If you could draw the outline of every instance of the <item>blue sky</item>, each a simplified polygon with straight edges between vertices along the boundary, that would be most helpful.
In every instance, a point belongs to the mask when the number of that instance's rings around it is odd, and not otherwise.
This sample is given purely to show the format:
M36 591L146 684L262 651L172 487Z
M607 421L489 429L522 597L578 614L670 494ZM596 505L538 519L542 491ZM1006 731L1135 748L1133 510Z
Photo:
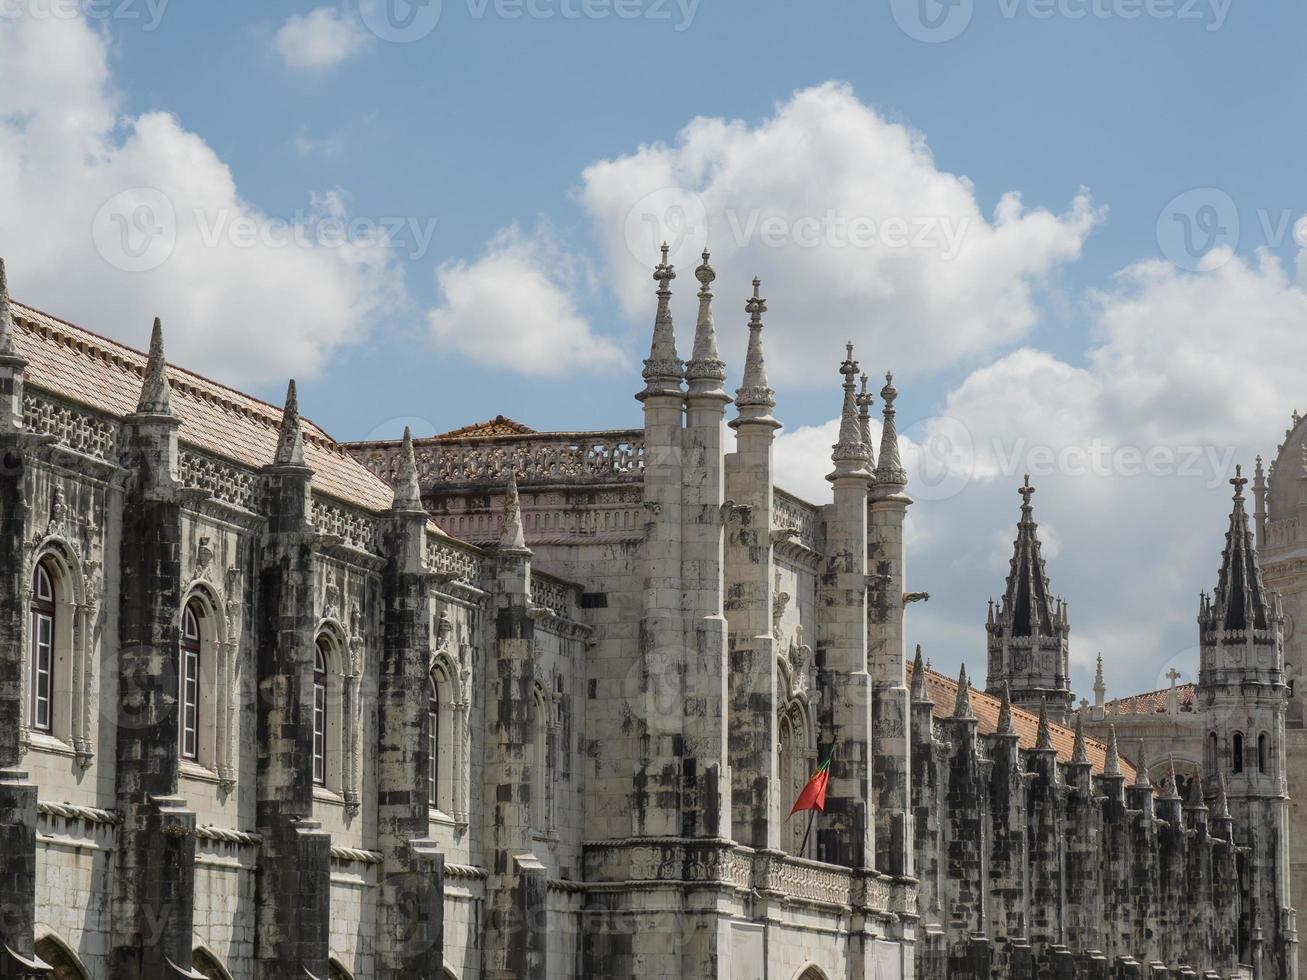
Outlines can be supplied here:
M1307 299L1301 281L1305 7L1280 0L899 0L809 3L634 0L589 0L534 0L445 0L433 31L408 44L377 37L381 0L207 4L114 0L81 17L48 14L58 0L16 0L0 9L0 80L12 104L0 121L0 163L18 175L0 195L0 238L16 296L139 346L154 312L164 317L175 358L275 401L294 372L305 411L341 439L443 430L503 412L539 429L637 425L638 374L652 316L651 255L632 255L631 208L672 186L703 213L717 268L717 317L727 361L739 366L748 278L762 274L784 435L779 460L783 482L818 496L844 336L852 335L871 374L893 368L920 502L914 510L914 584L936 595L913 625L942 668L980 659L983 599L1000 588L1017 507L1014 489L1036 443L1057 458L1036 480L1054 588L1071 599L1078 687L1099 648L1133 687L1149 687L1192 644L1194 592L1214 582L1232 463L1273 451L1298 392ZM813 248L738 239L758 208L788 224L826 215L954 223L966 233L957 257L823 240ZM104 252L123 194L137 208L142 190L163 195L183 227L157 266L134 272ZM402 230L396 248L338 247L317 237L303 250L235 243L231 217L248 218L256 237L281 221L300 226L326 215ZM1172 451L1173 461L1139 475L1119 460L1087 474L1065 455L1097 444ZM683 349L691 335L695 241L686 241L675 302ZM968 447L930 476L932 445L956 445L960 425ZM1207 461L1186 477L1178 457L1194 451ZM208 246L194 215L222 227Z

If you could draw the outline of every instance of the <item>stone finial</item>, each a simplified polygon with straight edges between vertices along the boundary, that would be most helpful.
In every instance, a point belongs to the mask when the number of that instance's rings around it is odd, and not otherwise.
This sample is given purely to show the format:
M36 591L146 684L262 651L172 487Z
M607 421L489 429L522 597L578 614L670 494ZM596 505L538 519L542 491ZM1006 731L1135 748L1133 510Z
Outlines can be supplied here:
M1203 774L1200 768L1191 780L1188 790L1188 798L1185 804L1185 808L1191 810L1207 810L1202 787L1203 779Z
M670 310L671 282L675 277L674 267L668 262L669 247L665 242L661 249L662 259L655 269L653 277L658 284L657 294L657 309L650 354L644 363L643 377L646 381L646 387L637 397L641 399L658 394L680 394L684 371L684 364L677 355L672 316Z
M997 722L996 733L1002 735L1012 735L1017 734L1014 726L1009 685L1005 682L1002 689L1000 708Z
M873 450L870 425L870 408L875 400L868 390L868 377L865 373L860 376L861 389L857 397L857 401L859 412L859 423L862 442L867 450L870 469L875 470L875 455Z
M923 655L921 645L917 643L914 658L912 683L910 696L912 701L917 702L929 700L926 693L926 677L927 669L923 661Z
M1120 764L1115 725L1109 727L1109 736L1104 766L1103 775L1108 776L1120 777L1123 775Z
M1042 751L1054 751L1053 747L1046 699L1041 701L1036 742L1036 749Z
M1134 785L1140 788L1150 788L1152 784L1147 771L1147 763L1145 753L1145 746L1142 738L1138 743L1138 750L1134 762L1136 769L1136 777Z
M766 301L760 295L760 280L755 277L753 281L753 296L745 303L745 309L749 316L749 338L741 385L736 394L735 404L738 409L763 409L762 415L766 416L776 403L774 390L770 386L766 368L762 333L763 329L761 314L767 310Z
M1084 709L1076 714L1075 735L1072 754L1071 763L1075 765L1089 765L1084 727Z
M1094 683L1095 707L1100 708L1104 707L1106 690L1104 678L1103 659L1100 652L1097 657L1097 662Z
M399 511L422 511L419 479L410 427L406 426L404 431L392 510Z
M953 719L976 720L972 707L970 695L970 687L967 676L965 665L964 663L960 670L958 682L958 691L953 715Z
M0 356L15 354L14 338L14 328L4 259L0 256Z
M283 466L305 466L304 442L301 419L299 414L296 383L292 378L289 382L274 463Z
M136 413L143 415L171 415L170 396L170 385L164 352L162 324L160 319L156 317L153 323L149 353L143 382L138 401Z
M691 385L694 394L720 393L720 385L726 378L726 367L719 354L711 305L713 297L711 286L717 275L709 263L709 253L706 249L702 254L703 262L695 271L695 275L700 284L698 294L699 308L691 360L685 365L685 376Z
M879 463L876 473L877 484L901 487L906 486L907 476L901 462L896 426L896 412L894 405L898 392L893 386L892 373L886 372L886 384L881 390L883 422Z
M1175 769L1173 755L1169 759L1169 765L1168 772L1164 780L1163 793L1161 799L1169 801L1180 801L1182 798L1179 792L1177 775Z
M501 531L501 550L516 553L529 552L526 545L521 512L520 499L515 474L511 470L504 504L503 521Z
M835 464L835 471L827 478L832 480L840 476L857 475L870 476L870 458L866 447L863 443L858 420L856 386L854 379L859 373L859 366L853 355L853 345L850 341L846 346L847 355L840 367L840 372L843 377L843 404L838 441L833 447L832 460Z
M1219 772L1218 777L1218 787L1215 808L1213 815L1215 819L1228 821L1232 819L1228 800L1227 789L1224 774Z

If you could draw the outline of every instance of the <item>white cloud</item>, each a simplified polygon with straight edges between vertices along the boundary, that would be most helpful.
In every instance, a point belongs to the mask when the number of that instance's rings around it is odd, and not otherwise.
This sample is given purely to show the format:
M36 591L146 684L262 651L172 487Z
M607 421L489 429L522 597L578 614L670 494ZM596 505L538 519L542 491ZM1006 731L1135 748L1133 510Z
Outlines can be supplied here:
M1237 461L1249 466L1256 453L1269 456L1301 395L1301 365L1307 358L1307 290L1265 253L1252 262L1226 255L1194 274L1152 261L1129 267L1095 298L1098 342L1080 368L1042 351L1021 348L972 373L947 396L938 415L906 429L901 443L917 502L908 513L926 533L915 535L910 558L911 588L932 591L936 600L909 612L910 634L948 672L964 659L973 672L983 671L985 599L1001 593L1020 503L1015 491L1029 470L1052 587L1071 603L1073 664L1081 693L1087 693L1094 658L1102 650L1112 693L1166 686L1165 672L1196 657L1196 593L1214 586L1230 503L1228 480ZM826 472L834 422L783 435L776 445L779 479L828 500L814 478ZM914 402L911 386L901 386L900 419ZM956 475L939 481L943 467Z
M360 26L342 17L340 11L333 7L321 7L304 14L291 15L278 30L275 37L275 45L287 68L298 71L327 71L337 67L358 51L367 43L369 36Z
M793 386L824 379L831 354L850 336L880 364L902 369L939 366L1021 340L1039 316L1034 293L1074 258L1100 214L1081 192L1062 214L1024 207L1017 193L1002 195L992 215L983 214L970 180L939 169L923 136L886 119L843 85L828 84L799 92L758 125L702 117L689 122L672 145L649 143L628 156L596 162L585 170L579 196L589 214L625 311L646 314L650 303L649 269L660 239L669 239L682 270L693 268L706 241L718 274L718 295L728 299L757 273L774 302L769 321L781 327L771 333L776 379ZM743 318L718 317L726 350L743 349Z
M429 313L429 325L435 340L476 362L529 375L555 376L574 371L599 371L625 365L622 351L611 341L595 334L572 300L578 277L575 260L570 260L545 236L528 237L514 227L504 230L489 243L484 254L473 262L447 261L437 271L437 282L444 299L443 305Z
M402 282L386 250L364 239L334 247L316 233L322 222L338 219L336 198L321 198L296 225L305 240L295 241L290 225L265 214L242 197L230 169L203 140L170 115L158 111L121 119L107 60L107 40L81 19L19 18L0 31L0 89L6 93L6 115L0 118L0 214L0 251L7 256L14 296L138 346L146 342L152 317L164 317L170 357L233 383L254 383L318 371L333 350L358 336L367 322L402 296Z

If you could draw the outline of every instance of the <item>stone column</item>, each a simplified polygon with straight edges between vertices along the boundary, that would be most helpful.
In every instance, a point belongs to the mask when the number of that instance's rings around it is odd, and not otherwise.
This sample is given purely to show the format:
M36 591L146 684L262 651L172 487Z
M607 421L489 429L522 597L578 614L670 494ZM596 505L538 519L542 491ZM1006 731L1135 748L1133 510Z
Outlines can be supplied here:
M966 671L963 667L958 684L958 696L952 717L938 722L943 734L946 784L942 830L947 876L942 904L948 932L950 975L969 976L979 950L973 939L988 936L985 826L988 806L988 776L983 770L976 742L978 721L972 710Z
M313 674L316 624L313 567L320 536L310 523L312 470L306 466L294 382L290 384L276 459L264 472L264 511L267 521L258 574L256 673L258 686L256 802L256 826L263 840L256 894L257 931L256 970L257 980L276 980L305 973L324 978L328 967L330 903L330 837L313 818Z
M428 840L429 708L432 609L424 558L427 518L420 501L411 437L405 429L396 497L383 531L387 562L383 575L383 637L379 660L377 697L378 745L376 785L378 846L383 857L378 901L377 980L406 980L411 977L439 978L443 970L443 859L433 841Z
M1063 921L1062 917L1065 904L1062 858L1064 835L1064 815L1056 752L1051 744L1048 711L1045 706L1041 711L1036 746L1028 755L1027 768L1032 777L1027 800L1031 882L1030 940L1038 962L1048 963L1053 952L1064 943Z
M889 373L881 393L884 407L881 452L870 496L869 571L871 576L868 612L868 665L873 691L873 796L875 807L876 868L894 876L912 876L913 866L908 800L910 763L909 704L905 675L906 641L904 623L906 588L906 553L904 545L904 523L910 500L905 491L907 477L899 456L894 404L897 394Z
M0 890L0 980L11 980L23 975L24 963L2 954L5 946L23 959L32 956L35 907L37 790L21 769L20 733L23 716L24 621L27 615L26 548L28 509L25 492L29 438L22 427L22 387L26 362L16 351L3 262L0 258Z
M854 868L871 866L875 858L874 818L872 812L872 692L867 660L867 569L869 452L861 440L856 411L854 378L859 370L850 343L847 357L840 369L844 377L844 404L839 440L831 453L835 468L827 478L833 485L834 504L827 506L822 564L818 579L818 607L816 657L821 698L820 705L821 728L834 745L825 815L818 820L818 858Z
M995 960L999 972L1006 976L1012 974L1011 963L1017 948L1029 946L1029 896L1027 891L1028 843L1026 828L1026 782L1020 756L1019 736L1013 727L1009 694L1005 685L997 731L986 739L992 766L989 776L989 812L991 832L989 842L988 888L992 934L995 940Z
M1067 788L1065 834L1065 876L1067 900L1065 944L1086 964L1104 962L1096 958L1104 949L1104 881L1102 875L1102 852L1103 842L1102 812L1093 788L1092 769L1085 747L1083 709L1076 722L1076 739L1071 762L1066 767Z
M495 639L486 667L486 743L485 832L490 874L487 881L488 917L485 934L485 976L490 980L545 980L547 961L546 870L533 853L532 824L534 759L532 748L538 708L534 702L534 622L530 605L531 555L524 542L516 485L510 482L496 567L494 597Z
M771 536L773 505L773 446L779 423L771 414L776 401L767 379L763 352L761 315L767 307L758 293L760 283L754 279L754 295L745 306L751 317L749 345L742 384L735 399L740 415L729 424L736 430L736 452L726 458L726 494L737 506L727 531L725 612L729 628L730 694L729 748L732 777L732 838L753 848L780 848L783 820L794 801L781 799L778 792L777 724L778 692L776 652L773 635L773 554Z
M128 475L123 507L118 628L118 711L116 719L116 798L121 820L118 830L110 958L115 978L143 980L191 975L195 817L178 797L179 624L181 603L181 511L178 479L178 419L171 412L160 322L156 320L138 410L124 420L123 466Z

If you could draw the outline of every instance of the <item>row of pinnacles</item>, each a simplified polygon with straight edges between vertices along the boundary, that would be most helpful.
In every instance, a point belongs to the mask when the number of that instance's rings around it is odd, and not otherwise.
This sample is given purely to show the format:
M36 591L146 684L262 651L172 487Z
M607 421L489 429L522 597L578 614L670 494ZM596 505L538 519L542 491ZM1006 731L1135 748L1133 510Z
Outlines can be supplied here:
M1049 715L1063 716L1071 704L1066 665L1066 604L1051 597L1035 531L1028 478L1007 594L989 617L990 693L1002 696L996 727L980 735L964 666L951 712L939 712L928 691L920 650L912 675L912 791L922 923L917 942L918 975L925 979L1007 977L1247 977L1286 980L1296 977L1296 935L1288 893L1287 798L1283 765L1284 670L1281 602L1262 583L1241 489L1248 482L1237 471L1233 505L1216 591L1200 598L1200 671L1197 700L1212 773L1197 772L1183 792L1173 762L1164 766L1160 789L1152 784L1141 741L1129 786L1117 749L1115 728L1109 728L1106 761L1096 775L1087 750L1084 707L1075 717L1074 745L1065 763L1054 746ZM1023 686L1026 704L1039 697L1039 725L1034 747L1022 750L1013 720L1012 679ZM1257 766L1244 767L1241 730L1266 732ZM1233 744L1236 763L1228 786L1220 746Z

